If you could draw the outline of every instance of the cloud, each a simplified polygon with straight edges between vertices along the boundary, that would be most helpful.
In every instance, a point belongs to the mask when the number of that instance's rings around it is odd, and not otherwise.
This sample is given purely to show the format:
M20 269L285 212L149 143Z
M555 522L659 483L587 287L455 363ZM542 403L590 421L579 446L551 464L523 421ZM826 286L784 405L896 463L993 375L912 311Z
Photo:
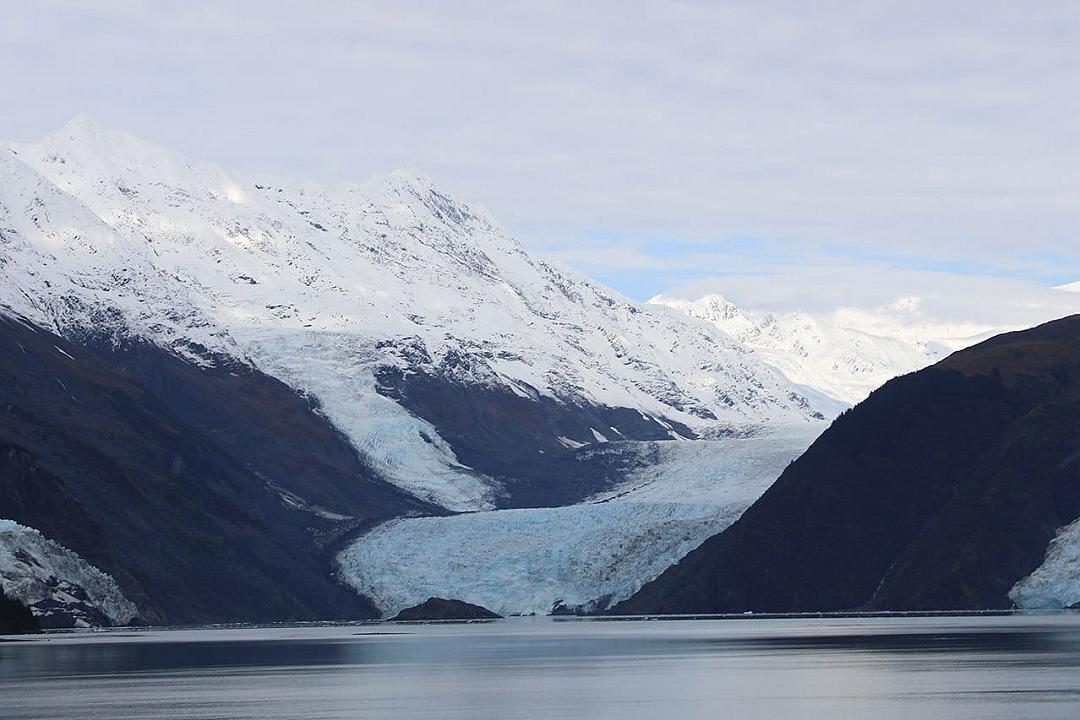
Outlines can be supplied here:
M716 291L754 312L782 312L797 309L819 313L834 312L838 310L871 312L877 316L892 317L908 326L919 322L930 325L970 326L975 333L979 329L999 329L1025 327L1080 312L1080 295L1009 277L972 275L919 269L904 269L858 263L851 265L809 264L800 270L769 276L723 276L694 279L667 291L676 296L694 298Z
M0 117L0 137L32 141L84 109L114 126L223 165L323 180L356 181L413 162L465 199L479 200L531 247L552 252L634 295L726 271L787 278L814 257L868 274L904 270L1007 276L1045 284L1080 279L1080 66L1074 60L1080 36L1080 7L1068 3L954 2L818 3L752 2L631 5L620 3L320 3L317 12L302 3L191 2L17 3L0 26L0 74L7 101ZM597 246L596 229L611 239ZM739 239L762 238L758 248Z
M706 243L665 243L662 252L654 254L656 241L591 236L569 244L548 243L547 251L550 256L643 299L659 293L690 299L717 292L754 314L800 310L814 313L869 312L880 318L893 317L900 325L927 324L969 328L972 334L985 330L1023 327L1080 312L1080 293L1054 289L1041 275L1041 258L1007 258L1003 269L976 260L937 262L932 252L922 256L872 252L864 249L771 240L739 239L713 246Z

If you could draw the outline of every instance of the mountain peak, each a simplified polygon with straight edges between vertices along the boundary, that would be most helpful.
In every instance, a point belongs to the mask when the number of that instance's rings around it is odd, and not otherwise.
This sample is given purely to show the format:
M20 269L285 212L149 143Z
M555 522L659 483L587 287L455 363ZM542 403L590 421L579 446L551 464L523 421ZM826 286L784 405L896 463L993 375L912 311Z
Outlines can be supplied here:
M52 145L73 145L83 147L96 147L106 144L114 146L121 140L134 141L133 137L119 131L112 130L87 113L78 113L60 128L50 133L44 138L43 142Z
M387 173L378 173L360 186L364 191L371 192L394 193L407 192L419 195L424 195L437 188L433 179L413 165L409 164Z
M434 216L456 223L479 221L491 228L497 227L497 222L481 207L475 207L457 197L440 186L429 176L410 164L388 173L377 174L356 189L370 199L375 199L390 206L402 205L411 206L421 205ZM517 242L507 235L494 235L499 245L517 249Z
M89 163L98 169L129 163L162 165L180 158L175 153L123 131L111 129L86 113L80 113L60 128L46 135L40 142L15 147L32 155L38 154L55 159L77 160L83 163Z
M63 131L72 134L83 134L101 132L102 126L95 118L84 112L81 112L70 119L62 128Z
M40 143L42 145L78 147L98 152L133 154L146 154L179 155L177 153L137 135L108 126L86 113L81 113L75 116L60 128L46 135Z
M387 174L387 177L400 182L418 186L429 187L434 186L434 181L430 176L423 172L415 165L410 163Z
M710 293L697 299L693 304L701 308L706 309L713 315L719 315L726 318L742 315L742 312L738 306L719 293Z
M709 293L694 300L690 300L663 295L656 295L648 301L649 304L662 305L679 310L693 317L719 323L736 319L744 319L744 314L738 306L719 293Z

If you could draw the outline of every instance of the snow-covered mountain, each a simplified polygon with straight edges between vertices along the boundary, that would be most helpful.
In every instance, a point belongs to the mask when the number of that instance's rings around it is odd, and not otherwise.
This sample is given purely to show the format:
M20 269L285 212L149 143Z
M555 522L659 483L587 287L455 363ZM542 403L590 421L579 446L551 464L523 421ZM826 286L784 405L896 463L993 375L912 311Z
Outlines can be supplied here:
M1080 280L1075 282L1069 283L1062 285L1056 287L1055 289L1061 290L1063 291L1080 293Z
M588 421L545 421L546 444L535 448L536 455L622 438L688 437L736 424L814 422L822 414L805 395L722 331L625 298L568 270L531 257L482 210L455 200L413 170L393 173L357 187L325 188L312 184L251 177L203 164L80 117L39 143L10 147L0 158L0 239L3 249L1 302L10 309L67 335L91 331L140 336L197 362L211 363L216 355L240 358L318 398L324 412L387 477L418 496L456 510L491 507L507 496L506 481L461 460L444 427L464 420L439 418L421 404L420 382L482 387L532 403L545 398L555 403L545 416L587 407Z
M974 324L946 325L904 321L904 301L877 313L848 309L817 315L801 312L753 316L720 295L710 294L692 301L660 295L650 299L650 304L670 307L710 323L745 345L811 396L816 391L844 405L854 405L891 378L926 367L951 353L992 335L997 329Z
M823 427L838 403L797 386L726 330L659 306L634 302L574 272L531 256L484 211L455 199L413 170L398 171L358 186L330 187L231 172L178 154L80 117L38 143L0 148L0 387L8 404L0 438L11 449L16 483L55 483L70 495L65 544L109 571L145 617L158 621L294 617L363 611L329 590L281 594L278 605L262 607L254 600L270 583L306 576L285 566L299 558L328 582L334 571L389 609L413 592L478 596L468 585L509 552L524 572L497 606L510 612L546 611L555 604L599 606L626 596L694 544L730 522ZM126 543L166 542L186 569L203 536L231 538L214 570L235 580L234 602L217 607L205 581L180 602L159 602L170 581L141 550L128 554ZM162 513L178 491L186 514L133 525L103 515L102 476L125 513ZM503 554L461 553L454 579L438 573L447 542L470 543L481 537L503 548ZM547 576L551 561L601 542L610 552L584 555L581 577ZM23 501L15 518L52 519L46 499ZM407 546L419 580L403 587L394 559ZM110 432L100 452L53 441ZM24 386L52 404L40 418ZM237 570L244 553L260 561L248 574ZM199 453L222 451L199 473ZM185 518L217 524L208 535ZM262 523L258 534L241 539L250 522ZM65 477L84 462L88 471Z

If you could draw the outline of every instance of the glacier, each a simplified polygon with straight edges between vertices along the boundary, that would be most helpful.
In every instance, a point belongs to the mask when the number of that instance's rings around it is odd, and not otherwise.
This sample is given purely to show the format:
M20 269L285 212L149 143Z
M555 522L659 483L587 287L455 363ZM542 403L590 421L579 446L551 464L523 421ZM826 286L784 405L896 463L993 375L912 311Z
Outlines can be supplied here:
M8 596L18 599L34 613L45 627L87 627L104 624L125 625L137 616L137 608L123 594L114 579L68 549L46 538L38 531L9 520L0 520L0 586Z
M456 512L494 508L499 492L499 483L461 464L450 447L431 424L402 408L399 404L377 392L373 372L383 357L363 339L344 333L296 332L262 333L255 331L241 335L249 358L265 372L318 398L321 412L346 435L380 475L417 497Z
M1009 597L1018 607L1029 610L1043 610L1067 608L1080 603L1080 518L1060 529L1049 545L1043 563L1029 575L1017 582L1009 592Z
M551 508L509 509L461 514L447 517L402 518L389 521L362 536L338 555L338 577L372 599L386 617L436 595L481 605L504 615L545 614L553 612L600 611L629 596L706 539L730 525L816 437L819 427L802 425L752 431L728 437L687 442L632 443L644 461L623 484L576 505Z

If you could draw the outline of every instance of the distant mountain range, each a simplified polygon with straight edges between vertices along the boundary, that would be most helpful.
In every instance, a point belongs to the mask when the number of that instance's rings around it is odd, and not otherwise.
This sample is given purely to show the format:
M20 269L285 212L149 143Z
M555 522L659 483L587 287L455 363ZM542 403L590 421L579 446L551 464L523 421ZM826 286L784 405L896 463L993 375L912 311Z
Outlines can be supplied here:
M745 345L791 381L815 396L825 395L841 408L855 404L889 379L926 367L955 351L985 339L1005 329L969 324L927 324L901 319L905 308L903 299L895 306L876 313L852 309L842 309L819 315L802 312L777 314L767 313L756 319L722 296L713 294L691 301L662 296L653 297L649 303L675 308L693 317L708 321Z

